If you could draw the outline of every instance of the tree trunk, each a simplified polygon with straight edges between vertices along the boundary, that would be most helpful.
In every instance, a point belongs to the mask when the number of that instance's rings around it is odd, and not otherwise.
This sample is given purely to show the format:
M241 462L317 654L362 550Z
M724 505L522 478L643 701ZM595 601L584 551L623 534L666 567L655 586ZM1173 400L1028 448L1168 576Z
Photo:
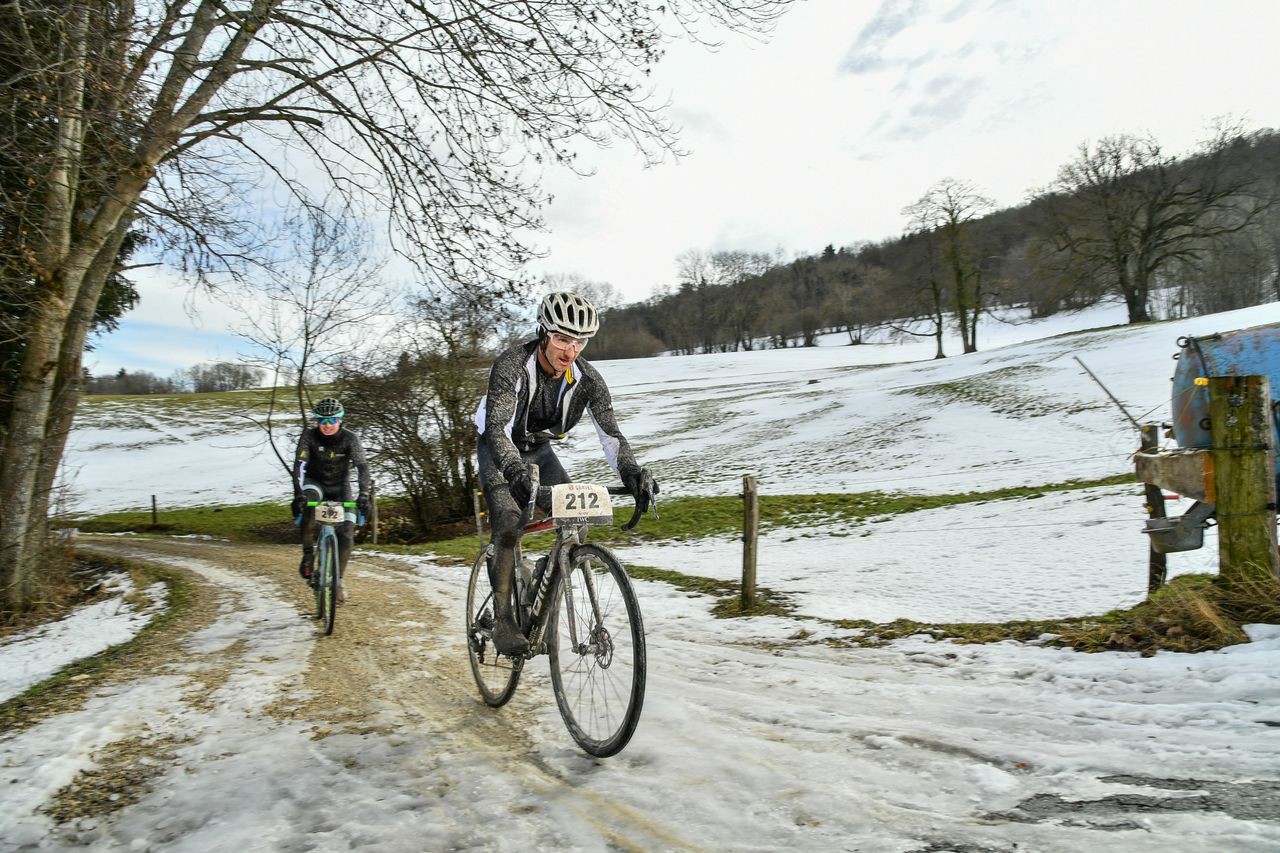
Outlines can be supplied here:
M13 399L3 457L0 461L0 506L5 510L0 516L0 585L8 611L21 611L28 605L33 588L36 555L27 553L28 538L43 525L38 509L39 503L33 500L39 466L31 463L40 456L51 406L52 394L58 361L58 340L68 309L65 300L59 298L55 285L48 283L42 289L27 331L26 347Z
M1120 272L1119 283L1119 288L1125 300L1129 323L1149 322L1150 318L1147 303L1148 289L1145 281L1139 282L1133 274L1126 268Z
M127 228L127 213L144 189L150 170L140 170L118 185L114 194L101 206L94 221L78 244L64 244L58 232L47 235L51 246L69 245L61 263L39 278L25 350L13 398L4 453L0 460L0 541L0 593L10 611L27 608L40 570L41 542L47 524L48 488L57 469L66 435L53 445L45 442L57 434L55 400L60 367L79 364L89 325L122 237L121 227ZM56 251L46 249L48 258L56 257ZM78 389L78 377L70 387Z
M33 494L33 525L29 529L26 551L39 554L47 537L49 510L61 461L82 393L83 378L82 367L85 345L92 326L97 303L111 273L121 245L131 225L130 218L122 218L108 242L101 249L83 279L76 302L64 326L60 358L52 393L49 417L39 458L35 461L36 479Z

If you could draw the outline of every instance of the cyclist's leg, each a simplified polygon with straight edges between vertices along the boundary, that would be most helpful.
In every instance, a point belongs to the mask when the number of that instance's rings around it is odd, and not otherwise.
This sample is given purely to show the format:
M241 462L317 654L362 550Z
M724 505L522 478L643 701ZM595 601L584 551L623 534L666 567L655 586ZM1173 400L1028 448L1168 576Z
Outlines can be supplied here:
M336 529L339 546L339 564L340 572L345 573L348 560L353 549L354 535L354 522L349 519L338 525Z
M345 582L347 564L353 548L354 532L354 521L349 519L337 526L339 581L339 603L345 603L347 599Z
M314 547L318 526L315 521L315 508L304 506L300 525L302 546L302 557L299 569L300 574L305 578L310 579L314 565ZM307 501L323 500L323 492L317 484L307 483L304 487L303 493Z
M527 641L517 627L512 609L512 594L514 574L515 550L521 536L520 523L522 511L516 502L501 472L497 471L487 447L482 439L477 446L478 467L489 516L494 557L490 562L488 568L494 599L494 642L499 652L509 655L519 655L527 651Z

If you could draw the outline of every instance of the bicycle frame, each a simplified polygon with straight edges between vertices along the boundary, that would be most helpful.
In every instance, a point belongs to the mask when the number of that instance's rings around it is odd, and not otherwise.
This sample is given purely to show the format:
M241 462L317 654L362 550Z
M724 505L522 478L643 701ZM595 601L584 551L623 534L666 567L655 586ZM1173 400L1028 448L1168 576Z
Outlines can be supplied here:
M588 525L564 525L559 528L556 539L547 555L547 567L536 581L529 617L531 627L529 635L530 657L543 651L543 641L551 611L547 591L555 588L555 581L562 575L566 576L565 594L568 604L572 603L572 584L568 570L568 555L571 547L585 542ZM555 526L551 518L525 525L521 534L542 532ZM593 611L598 620L599 608L593 590L588 589ZM576 646L576 622L570 618L569 629ZM515 558L518 566L522 555L518 545Z
M312 584L315 592L317 616L324 621L323 631L327 635L332 633L335 614L336 599L340 594L342 579L341 553L336 526L347 521L348 510L356 506L355 502L319 501L310 501L306 504L315 513L318 526L315 541L316 560L313 571ZM333 576L328 575L332 569Z
M543 653L550 658L551 686L569 734L588 754L605 758L623 749L635 730L643 704L646 676L644 628L637 598L624 566L607 547L585 542L591 525L612 525L614 518L608 496L629 494L625 487L578 484L544 487L538 484L536 466L531 466L533 493L552 515L544 520L531 522L536 501L531 499L524 508L513 553L512 609L528 645L523 655L498 653L492 637L496 620L491 579L497 544L492 540L473 561L467 593L467 648L472 673L485 703L494 709L504 706L515 693L525 663ZM532 575L520 541L524 535L554 530L556 537ZM645 508L655 508L650 495L638 504L627 529L634 527Z

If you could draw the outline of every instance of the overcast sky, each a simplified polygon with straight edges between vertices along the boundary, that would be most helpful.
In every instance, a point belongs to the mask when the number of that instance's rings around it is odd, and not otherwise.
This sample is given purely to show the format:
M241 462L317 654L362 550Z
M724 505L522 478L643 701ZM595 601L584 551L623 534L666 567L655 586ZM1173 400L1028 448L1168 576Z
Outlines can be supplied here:
M1171 152L1184 152L1203 138L1215 116L1233 116L1252 128L1280 127L1280 52L1274 45L1280 5L1270 0L1074 0L807 0L787 12L767 44L732 36L717 53L692 44L673 45L653 79L657 97L668 101L688 156L648 169L624 146L586 155L597 173L586 180L552 172L545 177L556 198L538 242L549 254L533 272L575 274L616 287L627 301L641 300L675 280L675 256L686 250L742 250L806 254L900 234L906 222L900 211L943 177L967 179L1002 206L1020 205L1032 190L1048 183L1081 142L1120 132L1151 133ZM171 274L138 275L144 302L86 360L96 374L145 368L164 375L199 361L235 358L238 344L224 333L235 318L206 299L192 303L201 316L194 327L183 307L190 297Z

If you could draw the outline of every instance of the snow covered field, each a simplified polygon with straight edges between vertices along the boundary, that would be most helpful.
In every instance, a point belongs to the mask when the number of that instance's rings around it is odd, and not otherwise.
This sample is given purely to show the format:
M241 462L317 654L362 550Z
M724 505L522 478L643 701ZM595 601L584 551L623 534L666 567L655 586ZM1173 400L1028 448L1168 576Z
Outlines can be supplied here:
M1251 626L1253 642L1206 654L1083 654L1016 643L963 647L917 635L880 649L840 650L793 640L822 617L967 621L1081 615L1134 604L1145 594L1146 555L1138 484L957 506L856 523L772 529L761 540L759 582L796 602L794 618L713 619L706 599L652 581L638 584L650 646L649 696L636 738L619 758L593 763L568 746L543 676L535 666L525 691L535 697L534 769L521 770L407 728L400 737L348 734L313 741L300 725L268 721L250 712L295 692L299 662L316 642L292 608L250 582L207 565L190 565L253 603L196 643L246 642L252 665L231 675L202 717L173 713L177 677L100 694L82 711L0 739L0 850L72 849L205 850L609 850L621 846L604 799L670 830L651 849L926 851L1275 851L1280 838L1280 626ZM1277 321L1280 304L1129 330L1115 307L1018 327L984 326L979 353L932 361L932 344L844 346L603 363L624 428L669 495L737 493L744 473L757 474L764 494L894 490L940 493L1058 482L1130 472L1137 435L1072 358L1083 359L1139 420L1166 419L1176 339ZM73 434L70 457L86 509L141 507L157 491L176 501L216 494L232 501L278 497L282 475L247 433L218 432L171 415L134 416L122 408ZM179 768L108 826L55 837L35 807L132 718L194 736L178 753ZM619 548L626 560L714 578L738 577L740 542L716 540ZM457 569L406 556L424 602L459 613ZM582 427L563 456L583 480L604 472L591 429ZM405 641L420 643L424 673L460 649L408 622ZM309 794L300 777L323 779L324 826L310 828L294 811ZM1216 540L1199 551L1170 555L1172 574L1216 569ZM0 669L8 673L23 652L14 641L0 648ZM548 786L541 773L582 782L581 790Z
M744 473L757 475L762 494L800 494L878 490L932 493L984 491L1130 473L1139 437L1076 359L1088 365L1139 421L1169 419L1170 379L1178 338L1263 324L1280 318L1280 303L1230 313L1130 328L1119 305L1017 325L988 322L980 329L981 352L933 360L933 342L848 346L844 333L827 336L824 347L602 362L622 425L642 461L656 470L664 495L740 493ZM792 596L807 614L848 618L982 621L1080 615L1133 605L1146 594L1146 546L1142 489L1136 484L918 512L885 521L769 531L760 541L759 584ZM158 493L161 505L281 499L289 489L278 462L248 425L201 422L174 410L148 406L143 399L136 414L123 403L93 404L69 443L68 460L84 510L142 508ZM728 580L741 575L741 547L735 539L623 548L622 556L637 563ZM578 479L608 478L594 433L586 423L571 435L560 455ZM1216 542L1211 531L1202 550L1170 555L1170 575L1216 569ZM1170 514L1184 512L1190 501L1171 503ZM348 421L358 432L358 413Z

